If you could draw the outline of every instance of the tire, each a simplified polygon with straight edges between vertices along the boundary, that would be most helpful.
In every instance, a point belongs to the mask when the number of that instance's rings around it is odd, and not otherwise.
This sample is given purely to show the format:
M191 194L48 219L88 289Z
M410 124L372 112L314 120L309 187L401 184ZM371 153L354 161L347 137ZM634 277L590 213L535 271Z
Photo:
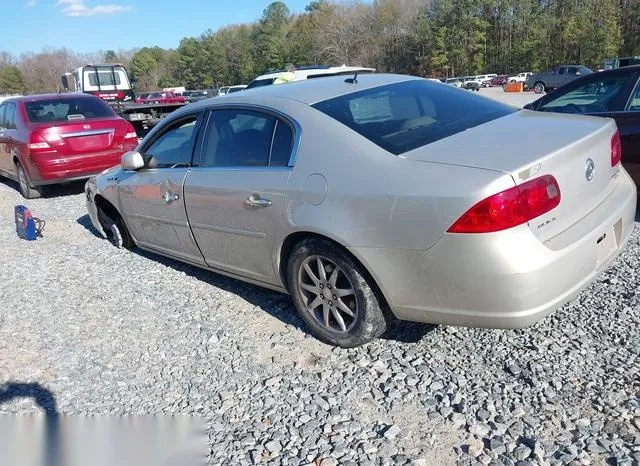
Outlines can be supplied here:
M536 82L533 87L535 95L536 94L541 94L545 91L545 87L543 83L541 82Z
M33 186L29 180L20 162L16 162L16 169L18 180L19 187L21 195L26 199L34 199L42 197L43 188L40 186Z
M324 239L310 238L302 241L294 247L288 259L287 276L288 288L298 312L315 337L324 342L346 348L356 347L366 343L382 335L387 328L387 322L383 308L383 300L379 298L371 281L363 267L351 256L336 244ZM341 291L343 295L333 293L332 289ZM324 278L319 264L324 270ZM352 314L344 312L345 308ZM329 290L333 295L326 294ZM315 303L316 308L310 307Z
M131 249L136 246L129 232L123 219L115 209L108 214L104 211L102 207L98 207L98 214L99 220L108 239L112 244L118 248Z

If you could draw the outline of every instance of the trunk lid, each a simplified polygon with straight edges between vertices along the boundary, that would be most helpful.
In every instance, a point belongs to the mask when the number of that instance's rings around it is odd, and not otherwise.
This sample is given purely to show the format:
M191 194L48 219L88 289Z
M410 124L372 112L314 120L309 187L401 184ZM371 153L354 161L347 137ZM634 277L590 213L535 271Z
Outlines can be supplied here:
M534 234L544 242L573 225L602 203L615 187L615 176L620 166L611 167L611 139L616 130L615 122L609 119L571 115L562 115L522 110L403 154L409 159L501 171L510 174L517 185L539 176L550 174L555 177L560 187L561 202L555 209L530 221L529 225Z
M96 152L109 152L113 150L120 150L126 134L130 127L128 123L119 117L96 120L74 120L63 122L58 122L53 125L41 124L34 126L40 136L54 149L60 154L69 156L90 154Z

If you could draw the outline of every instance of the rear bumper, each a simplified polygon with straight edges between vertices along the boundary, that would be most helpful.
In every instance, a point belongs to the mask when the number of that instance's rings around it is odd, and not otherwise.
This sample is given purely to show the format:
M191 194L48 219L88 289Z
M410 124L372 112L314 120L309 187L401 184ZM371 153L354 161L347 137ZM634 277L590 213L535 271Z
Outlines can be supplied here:
M418 251L360 248L351 249L360 258L379 284L393 312L399 319L432 323L489 328L524 328L551 313L572 299L615 259L627 242L633 229L637 198L636 188L626 171L621 169L615 190L605 201L577 224L545 243L540 242L527 225L496 233L472 235L446 234L428 251Z
M49 158L42 157L35 160L32 159L29 174L30 181L34 185L45 185L78 180L86 179L120 163L123 152L116 152L118 153L67 157L63 157L57 156Z

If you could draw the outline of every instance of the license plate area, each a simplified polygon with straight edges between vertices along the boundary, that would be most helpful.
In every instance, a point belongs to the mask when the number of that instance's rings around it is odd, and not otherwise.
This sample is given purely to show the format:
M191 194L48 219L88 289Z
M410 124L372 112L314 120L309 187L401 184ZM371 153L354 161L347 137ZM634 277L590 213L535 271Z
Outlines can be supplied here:
M615 252L618 249L622 232L622 219L621 219L613 225L601 233L596 239L597 261L598 266L607 261Z

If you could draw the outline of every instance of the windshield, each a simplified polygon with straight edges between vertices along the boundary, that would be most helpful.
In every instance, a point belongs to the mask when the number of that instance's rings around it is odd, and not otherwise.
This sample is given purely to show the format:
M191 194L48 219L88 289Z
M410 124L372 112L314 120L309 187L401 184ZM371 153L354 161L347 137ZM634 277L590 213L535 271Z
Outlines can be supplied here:
M623 89L627 81L628 76L614 76L591 80L563 94L541 106L539 110L568 113L590 113L605 112L615 110L612 106L613 102Z
M335 119L389 152L398 155L514 112L515 108L450 87L442 86L425 80L417 79L351 93L314 104L313 107Z
M26 102L25 105L28 117L30 121L35 123L50 122L56 122L80 119L86 119L112 117L116 114L100 99L96 98L78 97L73 98L56 98Z

